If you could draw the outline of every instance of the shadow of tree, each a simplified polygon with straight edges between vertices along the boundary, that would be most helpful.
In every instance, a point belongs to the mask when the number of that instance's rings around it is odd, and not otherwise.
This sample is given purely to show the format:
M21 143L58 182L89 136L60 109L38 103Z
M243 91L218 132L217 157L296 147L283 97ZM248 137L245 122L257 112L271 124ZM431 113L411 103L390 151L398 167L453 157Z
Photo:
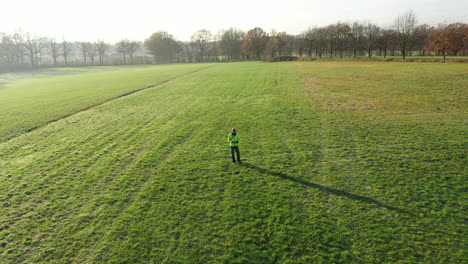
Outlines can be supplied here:
M248 168L256 170L263 174L266 174L279 177L283 179L292 181L309 187L318 189L322 191L333 195L345 197L354 200L371 204L401 213L410 215L414 215L410 211L403 209L387 205L380 202L374 199L367 197L350 193L345 191L325 186L309 182L286 175L287 174L272 171L247 163L243 162L242 165Z

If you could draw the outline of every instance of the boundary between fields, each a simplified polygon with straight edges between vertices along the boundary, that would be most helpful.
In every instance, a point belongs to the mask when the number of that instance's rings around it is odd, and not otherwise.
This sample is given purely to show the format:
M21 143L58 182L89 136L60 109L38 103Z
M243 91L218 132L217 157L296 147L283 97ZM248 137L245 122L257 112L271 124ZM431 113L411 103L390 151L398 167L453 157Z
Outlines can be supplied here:
M22 132L17 135L5 138L4 140L0 140L0 143L4 143L20 136L31 132L46 126L50 124L72 116L91 109L105 104L113 101L117 99L125 97L144 90L158 86L176 79L195 73L214 67L215 65L210 66L206 67L193 71L175 76L165 80L140 88L106 99L103 101L89 106L76 111L59 117L45 122L41 124L26 129Z

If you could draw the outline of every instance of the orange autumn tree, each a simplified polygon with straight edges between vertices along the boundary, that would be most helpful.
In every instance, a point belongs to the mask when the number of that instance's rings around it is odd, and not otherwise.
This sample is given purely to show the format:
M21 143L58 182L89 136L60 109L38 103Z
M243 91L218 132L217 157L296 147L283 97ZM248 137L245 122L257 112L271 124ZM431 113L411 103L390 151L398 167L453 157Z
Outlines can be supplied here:
M259 60L261 55L264 51L266 47L266 45L268 41L268 36L266 32L262 29L258 27L255 28L250 30L249 30L245 36L244 40L241 46L241 51L247 56L255 56Z
M438 55L442 53L445 61L448 43L447 38L446 40L444 33L443 28L444 27L440 26L432 32L429 36L429 40L425 47L426 50L434 52Z
M442 54L445 61L447 52L448 52L452 55L456 55L464 46L464 42L468 37L468 25L463 23L453 23L455 24L444 25L440 25L429 35L429 39L425 49L429 51L435 52L438 54Z
M448 46L447 48L451 55L457 55L457 54L464 46L464 42L468 37L468 24L460 23L455 23L447 26L445 30L445 34L447 39L448 39Z

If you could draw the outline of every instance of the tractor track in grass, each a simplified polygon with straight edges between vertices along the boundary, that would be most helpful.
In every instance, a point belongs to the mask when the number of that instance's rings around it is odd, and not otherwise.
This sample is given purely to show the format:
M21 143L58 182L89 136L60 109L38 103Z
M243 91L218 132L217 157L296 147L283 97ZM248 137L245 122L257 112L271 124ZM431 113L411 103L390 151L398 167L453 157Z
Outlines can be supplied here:
M4 143L28 133L32 132L36 130L44 127L48 125L67 118L105 104L113 101L133 94L141 91L161 85L182 77L183 77L214 67L215 65L210 66L206 67L193 71L175 76L166 80L161 81L135 90L118 95L102 101L98 103L85 107L77 111L58 117L35 126L31 127L16 135L0 140L0 143Z

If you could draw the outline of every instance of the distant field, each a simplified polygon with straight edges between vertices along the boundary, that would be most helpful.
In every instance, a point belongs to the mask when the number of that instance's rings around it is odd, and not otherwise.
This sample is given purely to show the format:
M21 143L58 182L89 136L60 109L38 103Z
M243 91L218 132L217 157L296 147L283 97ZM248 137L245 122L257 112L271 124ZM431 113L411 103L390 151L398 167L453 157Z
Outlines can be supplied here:
M406 56L406 59L415 59L422 60L426 59L431 60L442 60L444 59L443 56L432 56L434 55L426 56L419 56L415 55L417 56ZM446 56L446 60L468 60L468 56ZM402 59L402 56L386 56L386 58ZM371 57L374 58L384 58L384 56L375 56L375 55ZM362 58L367 58L367 56L362 56Z
M156 66L104 72L92 72L50 77L10 79L0 92L0 263L463 263L467 257L466 240L466 175L468 68L466 64L350 62L314 62L274 63L253 62ZM231 127L236 127L241 137L242 164L232 164L226 139ZM153 87L116 99L119 95L166 80L170 80Z
M422 56L418 55L413 55L415 56L406 56L405 59L410 60L443 60L443 56L428 55ZM394 56L388 55L390 54L388 51L386 58L382 55L379 56L377 52L374 52L371 57L371 59L390 59L403 60L403 57L400 55ZM468 56L450 56L446 55L446 60L461 60L463 61L468 60ZM350 60L354 58L354 56L351 56L344 54L342 59L346 60ZM365 55L357 56L358 59L368 59L368 54L363 54ZM324 54L321 58L325 59L329 59L331 58L329 54ZM340 58L339 54L336 55L332 57L334 59L335 59L339 60ZM318 58L314 52L312 55L313 58ZM299 54L293 54L293 56L299 56ZM305 58L308 54L302 54ZM417 54L417 52L413 53Z

